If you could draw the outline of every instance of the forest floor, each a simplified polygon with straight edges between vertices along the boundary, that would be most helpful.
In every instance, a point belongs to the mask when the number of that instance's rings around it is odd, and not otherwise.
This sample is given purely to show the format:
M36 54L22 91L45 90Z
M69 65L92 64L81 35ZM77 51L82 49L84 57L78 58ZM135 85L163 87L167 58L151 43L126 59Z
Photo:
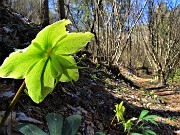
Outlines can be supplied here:
M105 67L95 64L88 59L81 61L81 66L88 67L79 70L80 74L79 80L73 84L69 83L59 83L53 92L47 96L43 102L39 104L33 103L31 99L23 92L21 96L3 128L0 131L0 135L20 135L13 126L20 122L28 122L33 123L40 127L45 131L47 131L47 125L45 119L46 114L52 112L61 114L65 117L75 114L79 114L83 117L81 126L79 130L79 134L86 135L93 135L97 132L101 131L109 135L123 135L128 134L123 132L123 126L119 125L115 126L116 120L111 124L112 121L115 114L115 105L123 101L126 109L125 112L125 118L128 119L134 117L138 117L142 110L148 110L150 115L151 114L159 116L157 120L158 126L146 123L151 127L151 129L159 135L174 135L174 132L180 130L180 82L173 83L163 88L157 88L156 85L151 77L136 76L130 72L124 67L121 72L125 78L129 78L139 86L139 88L134 87L119 76L113 74ZM8 56L13 49L12 46L15 48L25 48L35 36L39 30L39 28L34 26L30 27L29 23L25 22L23 18L17 13L11 12L13 11L6 7L0 7L0 37L4 37L0 41L0 62L2 63L4 58ZM4 113L11 101L19 86L21 81L16 81L5 79L0 79L0 116Z
M147 89L152 88L156 85L149 80L138 77L137 82L144 86L144 88L137 89L124 82L122 79L114 75L104 67L98 67L97 64L92 63L90 60L86 59L85 61L81 61L81 65L89 68L80 69L80 76L79 80L72 85L71 83L59 83L53 93L49 94L42 103L38 104L33 103L29 97L24 93L22 93L21 97L13 111L8 123L7 122L5 127L1 130L1 134L7 132L13 135L18 135L19 133L12 127L19 122L29 122L34 123L38 126L47 131L47 127L45 117L48 113L52 112L61 114L65 117L69 116L73 114L80 114L83 118L79 133L83 135L93 135L97 132L101 131L109 135L125 135L122 125L114 126L117 121L115 120L113 126L111 122L114 116L115 105L121 103L119 102L124 101L125 111L125 118L129 119L133 117L138 117L142 110L149 110L149 114L157 115L158 117L157 122L158 126L150 124L151 129L157 133L157 135L171 135L175 134L174 132L180 130L180 106L179 102L180 98L180 83L170 84L166 88L158 89ZM13 88L18 86L14 86L14 81L9 81L9 82L1 80L0 88L1 90L0 110L5 110L9 104L11 100L14 93ZM21 117L24 112L26 116Z

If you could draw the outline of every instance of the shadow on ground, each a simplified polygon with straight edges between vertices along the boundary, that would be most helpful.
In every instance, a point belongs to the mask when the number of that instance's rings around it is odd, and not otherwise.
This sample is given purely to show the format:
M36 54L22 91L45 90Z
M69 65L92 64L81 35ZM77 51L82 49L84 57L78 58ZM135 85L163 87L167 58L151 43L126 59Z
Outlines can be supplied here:
M38 104L33 103L30 99L26 94L22 94L19 101L14 110L17 111L21 111L26 113L31 117L35 118L46 123L45 117L48 112L52 112L59 113L66 117L73 114L79 114L83 116L82 124L80 129L81 135L93 135L95 132L102 131L110 135L123 135L123 128L121 125L117 126L110 125L114 115L115 104L119 103L123 101L126 108L125 114L127 119L134 117L138 117L141 111L148 108L139 107L133 104L133 99L132 103L126 102L125 98L119 98L112 93L116 92L106 86L106 77L113 80L117 80L111 74L101 71L98 73L102 72L98 77L97 73L96 76L93 74L95 70L95 65L88 62L88 66L86 62L86 66L90 68L80 69L80 78L74 85L70 83L59 83L54 91L49 95L45 99L42 103ZM174 135L174 131L178 130L178 127L167 124L162 121L159 121L158 126L150 125L152 130L153 130L159 135ZM180 112L165 111L160 109L154 110L149 108L150 114L154 114L166 118L176 116L180 116ZM43 129L47 130L46 128L46 124L40 125ZM122 83L123 86L127 84ZM116 87L115 85L111 87Z

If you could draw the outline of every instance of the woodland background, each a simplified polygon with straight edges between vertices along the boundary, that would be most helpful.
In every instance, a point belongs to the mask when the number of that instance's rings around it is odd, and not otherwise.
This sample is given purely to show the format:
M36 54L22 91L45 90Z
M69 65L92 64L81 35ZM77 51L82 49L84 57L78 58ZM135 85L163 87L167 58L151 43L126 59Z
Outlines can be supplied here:
M80 134L93 135L97 132L102 131L107 134L112 135L126 134L121 124L117 126L112 125L111 121L115 115L114 111L115 105L123 101L126 109L125 114L126 118L138 117L142 110L148 110L150 114L158 115L158 126L144 123L159 135L175 135L180 132L180 41L180 0L0 0L0 63L3 63L4 59L12 52L17 49L22 49L28 46L41 29L54 22L63 19L70 19L72 24L67 27L68 31L79 32L91 31L95 36L92 42L87 44L86 48L74 56L79 66L87 68L79 69L80 75L79 80L72 85L71 83L59 83L53 92L47 96L42 103L36 104L23 92L11 114L11 121L1 130L0 128L0 134L6 133L12 131L12 135L19 135L19 132L13 128L14 123L23 122L30 118L34 119L28 122L34 123L46 131L48 130L46 124L45 117L48 112L53 112L61 114L65 117L75 114L80 114L83 118L81 126L79 130ZM14 95L22 82L22 80L16 80L0 78L0 118L2 112L7 109ZM16 120L23 116L24 120Z
M110 66L123 66L127 67L131 70L141 70L151 75L162 85L166 84L169 78L173 76L179 67L180 53L180 7L178 1L164 0L65 0L36 0L38 1L30 0L5 0L4 3L6 3L23 16L42 27L64 18L71 20L73 25L68 29L71 31L91 31L95 36L95 40L91 43L87 45L86 49L92 54L94 62L101 63Z

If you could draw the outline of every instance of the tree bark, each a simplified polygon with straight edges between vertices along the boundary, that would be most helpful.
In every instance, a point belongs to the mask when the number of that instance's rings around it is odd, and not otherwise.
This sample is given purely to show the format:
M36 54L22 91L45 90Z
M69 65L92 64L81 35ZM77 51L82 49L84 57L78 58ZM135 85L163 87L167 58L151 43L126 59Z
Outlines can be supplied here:
M65 6L64 1L65 0L58 0L59 10L58 9L60 19L63 20L61 19L65 19L65 11L64 4Z
M158 83L159 81L158 85L160 86L162 86L166 85L166 80L164 72L161 70L159 70L158 75Z
M41 6L41 27L43 28L47 26L48 24L49 26L49 11L48 0L42 0L41 3L42 1Z
M0 6L4 5L3 4L3 0L0 0Z

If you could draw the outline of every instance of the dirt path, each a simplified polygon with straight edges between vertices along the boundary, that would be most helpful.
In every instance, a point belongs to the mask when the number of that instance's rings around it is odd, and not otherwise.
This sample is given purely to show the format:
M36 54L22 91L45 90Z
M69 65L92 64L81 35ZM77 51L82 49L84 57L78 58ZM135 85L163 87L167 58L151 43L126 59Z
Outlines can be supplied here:
M121 67L120 70L121 73L127 78L132 81L137 85L145 89L151 89L154 93L155 95L160 96L161 96L165 103L170 104L173 108L174 106L173 110L176 111L180 111L180 81L178 85L178 83L170 84L169 86L160 88L157 87L157 84L155 80L151 78L142 78L137 76L132 73L126 68Z

